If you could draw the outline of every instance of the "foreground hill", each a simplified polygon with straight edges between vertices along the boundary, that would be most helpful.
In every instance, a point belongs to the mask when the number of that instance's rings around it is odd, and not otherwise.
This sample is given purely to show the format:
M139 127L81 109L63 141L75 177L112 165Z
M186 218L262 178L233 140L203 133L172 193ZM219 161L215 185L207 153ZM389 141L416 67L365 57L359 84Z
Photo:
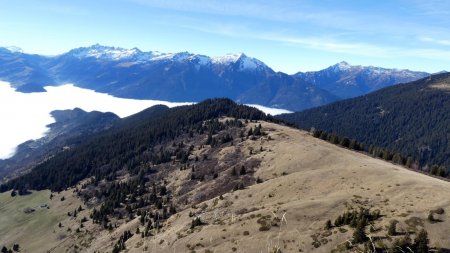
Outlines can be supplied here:
M27 92L44 91L43 87L49 85L59 85L67 83L120 97L139 99L152 99L176 102L195 102L214 97L227 97L244 104L257 104L265 106L286 109L292 111L298 111L326 104L345 98L367 93L379 88L424 77L427 73L404 70L396 70L338 64L317 72L309 72L290 75L275 71L259 60L242 54L230 54L218 57L210 57L186 52L176 53L143 52L136 48L130 49L93 45L94 46L77 48L60 55L49 57L25 54L21 52L0 48L0 79L11 82L18 91Z
M282 125L276 120L253 108L238 105L227 99L206 100L195 105L172 108L157 106L115 123L113 127L96 135L73 148L63 151L32 169L30 173L0 185L0 242L7 248L19 245L22 252L179 252L356 252L366 249L375 249L379 252L386 252L390 248L450 248L449 234L449 204L447 197L450 187L449 183L322 141L303 131Z
M207 145L208 134L179 137L172 140L178 148L181 140L187 146L193 146L188 162L184 163L177 159L141 170L142 175L134 175L127 169L121 170L114 179L106 179L95 185L87 180L68 190L50 195L48 191L34 192L30 195L11 197L10 191L0 195L0 217L9 221L0 223L0 240L8 247L17 242L25 252L112 252L238 252L358 252L374 247L382 253L408 234L412 245L422 229L426 228L431 247L449 248L450 206L447 196L450 191L450 184L365 155L342 148L313 137L307 132L264 121L253 122L242 120L242 126L231 124L211 136L218 141L230 133L234 141ZM370 209L369 224L365 227L366 244L353 242L355 227L334 222L341 217L360 210L360 207ZM11 210L21 210L32 206L36 211L28 214L16 213ZM388 235L388 225L396 220L397 224L393 235ZM121 182L120 192L110 185L116 180ZM221 117L215 124L234 121ZM14 216L27 218L20 222L9 219ZM38 203L46 203L50 208L39 208ZM117 200L117 205L109 206L108 202ZM325 227L327 220L332 220L331 227ZM29 234L39 228L39 233ZM107 213L107 218L98 218ZM107 212L111 207L115 212Z
M421 166L427 171L432 164L445 166L448 172L450 165L450 140L449 136L450 116L450 73L436 75L413 82L394 86L360 97L338 102L325 106L297 113L283 115L279 117L306 129L314 128L355 139L366 144L366 149L373 145L401 153L405 157L409 156L418 160Z

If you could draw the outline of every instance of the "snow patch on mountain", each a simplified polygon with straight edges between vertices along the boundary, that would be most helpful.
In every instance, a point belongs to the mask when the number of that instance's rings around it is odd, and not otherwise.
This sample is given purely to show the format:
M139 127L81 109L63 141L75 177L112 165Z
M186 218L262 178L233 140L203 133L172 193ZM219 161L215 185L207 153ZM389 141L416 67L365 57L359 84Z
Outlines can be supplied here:
M171 61L176 61L180 62L184 61L190 57L192 55L187 52L181 52L179 53L161 53L160 55L156 56L151 59L153 61L162 61L166 60Z
M328 68L329 69L336 73L343 72L353 72L364 71L367 75L386 76L392 76L396 78L415 78L420 72L411 71L406 69L398 69L394 68L390 69L386 68L370 66L352 65L345 61L336 64Z
M215 64L222 65L227 65L236 63L243 54L244 53L231 53L223 56L219 56L215 57L212 58L212 62Z
M151 60L152 58L160 56L162 54L159 52L141 52L138 48L126 49L118 47L112 47L104 46L97 44L92 46L79 48L72 50L68 53L72 55L72 56L80 59L83 58L94 58L104 60L118 61L127 60L139 62L143 62Z
M211 63L211 58L208 57L203 55L196 55L195 59L196 59L198 64L201 65L207 65Z
M354 66L351 65L345 61L342 61L342 62L335 64L333 67L335 71L335 72L340 71L345 71L350 69L354 67Z
M4 48L13 53L23 53L23 51L20 47L12 46L8 46Z
M240 70L252 70L261 69L265 68L265 64L258 60L254 58L247 57L246 56L241 58L240 66Z
M206 56L197 54L193 54L186 52L183 52L179 53L171 53L161 54L158 56L152 58L151 61L167 61L186 62L190 62L203 66L207 65L211 63L211 58L210 58Z
M223 56L215 57L212 58L212 62L215 64L220 65L226 65L239 64L239 70L243 71L246 70L253 70L264 69L268 67L262 62L254 58L246 56L244 53L233 53L231 54L227 54Z

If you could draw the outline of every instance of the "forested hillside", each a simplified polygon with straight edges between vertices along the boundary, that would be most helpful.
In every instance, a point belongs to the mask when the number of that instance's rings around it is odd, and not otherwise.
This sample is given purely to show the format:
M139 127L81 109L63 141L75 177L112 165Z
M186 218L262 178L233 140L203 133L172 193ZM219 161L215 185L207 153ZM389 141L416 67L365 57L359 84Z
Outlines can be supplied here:
M227 99L211 99L198 104L170 109L164 106L155 106L130 117L116 120L111 128L96 134L78 144L59 153L37 166L29 173L0 186L0 241L8 248L20 246L23 252L36 248L41 252L53 251L94 252L177 252L185 250L200 252L259 252L269 248L269 252L328 252L360 252L370 246L374 252L389 252L396 249L418 249L420 239L424 248L432 246L434 250L446 250L449 246L446 236L449 231L447 212L449 204L444 200L449 188L448 182L406 170L401 167L348 149L359 150L360 144L355 141L322 132L318 136L349 149L341 148L313 137L306 132L280 124L281 122L253 108L237 104ZM268 245L260 244L265 240L277 241ZM375 243L369 244L370 237Z
M446 73L426 78L414 82L394 86L363 96L338 102L317 108L291 114L280 115L280 118L305 129L314 128L338 135L354 139L365 144L366 150L371 145L388 149L394 152L398 152L405 157L409 156L419 161L422 169L429 170L430 166L435 164L444 166L448 169L450 165L450 74Z
M273 120L257 109L237 104L227 99L212 99L195 105L179 107L171 109L161 106L151 108L123 120L110 130L79 145L75 148L61 153L36 167L28 174L5 184L0 187L1 192L10 189L18 189L24 191L31 189L48 189L59 191L71 186L88 177L94 176L97 182L107 177L114 178L117 171L125 169L133 174L137 173L146 164L159 164L171 161L173 156L185 163L190 153L189 147L180 146L180 148L168 148L165 144L183 135L192 136L207 133L211 136L224 127L222 124L212 122L209 126L204 126L204 121L215 119L222 116L253 120Z

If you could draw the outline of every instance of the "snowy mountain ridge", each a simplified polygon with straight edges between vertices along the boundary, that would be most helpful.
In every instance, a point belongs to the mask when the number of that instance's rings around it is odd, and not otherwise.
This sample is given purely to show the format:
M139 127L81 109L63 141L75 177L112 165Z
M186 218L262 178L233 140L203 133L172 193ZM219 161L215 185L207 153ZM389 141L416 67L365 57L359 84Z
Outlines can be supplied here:
M143 62L160 61L194 62L201 66L213 65L217 65L221 66L226 65L239 64L239 69L243 71L246 70L261 70L269 68L264 63L254 58L246 56L244 53L230 53L223 56L211 57L203 55L186 52L172 53L164 53L157 51L144 52L136 48L128 49L117 47L104 46L97 44L87 47L82 47L74 49L62 55L70 55L76 58L82 59L83 58L94 58L98 60L127 61Z
M76 83L78 87L86 88L124 98L163 100L180 102L185 101L198 101L215 97L226 97L242 103L260 105L298 111L326 104L342 99L359 96L392 85L411 81L426 77L430 73L374 67L355 66L343 61L325 69L313 72L302 72L292 75L274 71L260 60L248 56L243 53L235 53L214 57L187 52L165 53L154 51L145 52L135 48L127 49L96 44L88 47L75 48L66 53L54 56L45 56L36 54L14 53L15 49L0 48L0 80L8 81L20 92L45 92L44 86L57 86L63 83Z

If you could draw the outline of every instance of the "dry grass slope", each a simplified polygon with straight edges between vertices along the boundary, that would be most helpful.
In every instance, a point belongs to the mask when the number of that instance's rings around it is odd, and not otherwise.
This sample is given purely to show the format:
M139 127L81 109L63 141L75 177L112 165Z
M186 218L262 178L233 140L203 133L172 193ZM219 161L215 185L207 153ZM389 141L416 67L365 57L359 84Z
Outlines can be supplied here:
M428 230L432 246L450 248L450 202L448 198L450 183L410 171L398 166L341 148L312 137L306 132L270 123L262 122L263 129L269 134L271 141L266 138L244 141L217 154L224 158L236 148L249 151L245 159L260 159L261 163L254 176L263 179L261 183L211 199L184 210L172 216L162 231L151 237L144 239L136 235L126 242L128 252L278 252L330 252L334 250L345 251L341 244L351 238L353 229L346 226L325 231L324 224L328 219L333 220L349 209L363 207L381 211L383 217L375 223L375 231L369 234L374 238L385 238L375 243L380 247L391 242L395 237L386 237L388 223L394 219L399 221L397 232L413 232L423 227ZM28 248L25 252L46 252L49 248L54 252L76 252L75 244L85 245L82 252L110 252L117 238L126 230L135 231L139 224L138 218L121 225L114 232L102 231L89 222L80 234L67 233L71 240L63 239L57 235L68 229L59 229L56 224L60 221L76 229L79 218L67 217L66 213L79 204L70 191L63 193L72 204L65 206L58 195L51 201L49 210L38 211L27 221L0 224L0 241L10 244L16 241ZM9 194L0 196L0 220L8 219L13 216L13 207ZM25 227L51 219L41 233L32 235L24 231ZM178 181L188 177L185 171L171 171L169 186L177 189ZM427 219L429 211L443 208L446 212L434 216L441 221L430 223ZM205 225L190 229L192 218L189 213L200 216ZM33 193L36 199L32 206L45 201ZM208 185L198 188L198 192L207 191ZM88 216L88 209L81 216ZM251 122L246 128L256 125ZM50 195L46 192L38 194Z

